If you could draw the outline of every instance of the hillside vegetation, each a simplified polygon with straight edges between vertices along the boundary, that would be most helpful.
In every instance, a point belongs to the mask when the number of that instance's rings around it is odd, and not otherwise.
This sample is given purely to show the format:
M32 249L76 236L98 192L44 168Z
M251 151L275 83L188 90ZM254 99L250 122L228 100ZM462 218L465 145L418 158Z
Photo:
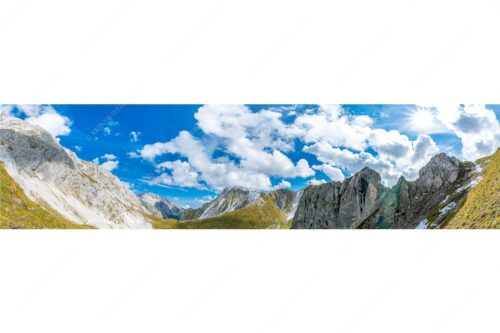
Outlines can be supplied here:
M495 154L477 161L484 169L482 179L477 186L472 189L468 194L466 199L463 205L444 227L447 228L457 229L462 228L470 229L479 228L500 228L500 149Z
M91 226L74 224L66 219L50 208L42 206L30 200L16 182L11 178L2 164L0 162L0 228L5 229L42 229L46 228L55 229L73 229L92 228Z
M291 227L285 221L285 215L280 211L272 197L269 194L264 196L248 206L238 210L226 213L220 216L210 218L180 222L172 219L164 219L148 216L152 221L155 228L160 229L287 229Z

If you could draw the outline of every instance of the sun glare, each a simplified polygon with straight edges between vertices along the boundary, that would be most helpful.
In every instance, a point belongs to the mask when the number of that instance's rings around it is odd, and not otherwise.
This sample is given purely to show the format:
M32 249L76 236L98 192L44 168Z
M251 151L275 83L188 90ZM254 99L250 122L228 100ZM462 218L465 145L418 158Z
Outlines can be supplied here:
M419 131L425 131L430 129L434 127L435 126L434 122L435 120L434 116L430 110L422 109L417 109L411 114L410 119L411 126L414 130Z

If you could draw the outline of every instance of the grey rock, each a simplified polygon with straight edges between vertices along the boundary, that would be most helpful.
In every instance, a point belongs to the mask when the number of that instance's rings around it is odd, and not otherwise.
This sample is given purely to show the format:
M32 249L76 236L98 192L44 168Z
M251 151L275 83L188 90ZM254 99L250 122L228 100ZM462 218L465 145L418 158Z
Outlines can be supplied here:
M466 188L471 181L475 166L472 162L461 162L456 159L445 154L437 154L420 170L418 179L414 181L408 181L402 176L392 188L387 188L380 184L380 175L367 167L341 183L335 182L309 187L305 190L292 223L292 228L416 228L422 220L428 220L430 227L438 227L458 208L465 197L467 190L457 191L457 189Z
M308 229L331 228L337 229L356 228L371 212L377 204L377 198L386 190L380 183L380 176L375 171L365 167L364 169L342 182L332 182L315 186L311 186L305 189L292 223L292 228Z
M0 161L5 167L10 176L19 184L27 196L33 200L48 205L70 220L76 223L86 223L101 228L152 228L151 223L143 216L144 208L141 202L127 186L111 173L91 163L81 160L71 151L63 147L50 134L40 127L31 125L20 119L0 114Z

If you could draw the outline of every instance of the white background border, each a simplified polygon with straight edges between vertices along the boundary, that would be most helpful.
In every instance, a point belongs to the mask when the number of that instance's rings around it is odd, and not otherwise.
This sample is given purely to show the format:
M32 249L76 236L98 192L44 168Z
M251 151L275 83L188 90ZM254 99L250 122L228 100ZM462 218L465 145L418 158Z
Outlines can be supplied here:
M500 55L498 42L500 1L209 1L24 1L0 1L0 103L445 103L500 103ZM498 332L498 304L500 297L500 235L493 231L87 231L0 231L0 332L412 332Z

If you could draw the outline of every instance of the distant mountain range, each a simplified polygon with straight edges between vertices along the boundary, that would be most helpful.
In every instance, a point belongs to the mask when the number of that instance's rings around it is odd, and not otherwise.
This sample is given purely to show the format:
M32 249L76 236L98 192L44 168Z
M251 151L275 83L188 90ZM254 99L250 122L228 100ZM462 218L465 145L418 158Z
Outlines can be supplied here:
M312 229L329 228L333 229L358 228L500 228L500 152L475 162L463 162L444 154L435 155L420 171L416 181L408 181L402 176L393 188L382 186L379 173L366 167L342 182L332 182L310 187L298 192L282 189L268 193L237 187L226 188L213 200L195 209L185 209L177 206L167 199L152 193L136 194L111 173L89 162L81 160L71 151L63 147L48 133L40 127L31 125L17 118L0 114L0 227L5 228L283 228Z

